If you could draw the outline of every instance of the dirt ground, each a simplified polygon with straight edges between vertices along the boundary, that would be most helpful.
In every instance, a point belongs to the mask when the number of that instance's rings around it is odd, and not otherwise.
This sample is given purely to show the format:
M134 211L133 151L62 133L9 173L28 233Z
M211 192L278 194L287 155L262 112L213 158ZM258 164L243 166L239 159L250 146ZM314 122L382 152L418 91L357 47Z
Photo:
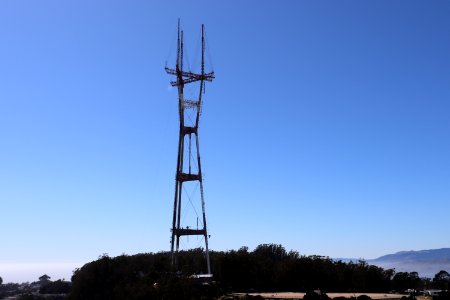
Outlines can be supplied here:
M357 297L361 295L366 295L370 297L374 300L379 300L398 299L406 295L398 294L394 294L372 293L326 293L332 299L338 297L344 297L348 298L353 297ZM250 293L251 296L260 295L265 298L274 299L302 299L305 294L303 293L283 292L281 293ZM416 300L431 300L431 297L422 296L418 296Z

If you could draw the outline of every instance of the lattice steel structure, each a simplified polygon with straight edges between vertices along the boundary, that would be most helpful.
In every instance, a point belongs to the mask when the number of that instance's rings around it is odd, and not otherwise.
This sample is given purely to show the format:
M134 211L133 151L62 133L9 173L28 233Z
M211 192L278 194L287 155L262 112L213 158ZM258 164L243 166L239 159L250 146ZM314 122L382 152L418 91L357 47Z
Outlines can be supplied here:
M200 154L199 149L198 128L202 105L202 96L205 91L205 85L206 81L210 82L215 78L214 71L205 73L205 37L204 26L202 23L201 32L201 61L200 72L184 71L183 66L184 45L183 38L183 32L180 28L180 21L178 22L177 56L175 69L165 67L166 73L176 76L176 80L171 81L171 85L178 88L178 107L180 124L176 175L175 178L176 182L174 199L173 212L171 244L172 263L173 269L178 269L178 261L177 256L180 246L180 238L184 236L202 236L205 244L205 250L207 273L211 274L210 262L208 244L208 235L206 223L206 217ZM182 200L184 184L192 183L197 182L200 188L200 199L202 212L199 228L199 217L197 213L197 229L193 226L188 226L184 227L181 223L182 217L182 204L186 204ZM185 99L185 85L194 84L198 85L198 97L195 99ZM192 143L192 134L195 138L194 146ZM191 111L188 119L187 116L187 111ZM191 198L188 198L189 202L188 204L192 204ZM188 157L187 161L185 158L185 153ZM196 156L192 155L196 151Z

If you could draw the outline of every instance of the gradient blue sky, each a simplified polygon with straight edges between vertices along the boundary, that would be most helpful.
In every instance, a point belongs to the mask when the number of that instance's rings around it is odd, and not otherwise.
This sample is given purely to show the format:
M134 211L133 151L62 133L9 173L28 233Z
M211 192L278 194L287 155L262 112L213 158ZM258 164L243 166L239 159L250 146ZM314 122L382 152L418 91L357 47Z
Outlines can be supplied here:
M0 208L1 214L0 275L7 281L35 280L41 270L54 278L70 276L70 270L107 252L111 256L169 249L178 130L176 90L168 88L170 78L163 72L166 58L174 59L177 17L181 17L189 54L196 52L201 23L205 23L216 80L207 86L200 135L205 194L211 248L217 250L235 249L245 245L253 248L260 243L279 243L302 254L372 258L397 251L449 247L450 209L450 1L443 1L161 1L24 1L0 1Z

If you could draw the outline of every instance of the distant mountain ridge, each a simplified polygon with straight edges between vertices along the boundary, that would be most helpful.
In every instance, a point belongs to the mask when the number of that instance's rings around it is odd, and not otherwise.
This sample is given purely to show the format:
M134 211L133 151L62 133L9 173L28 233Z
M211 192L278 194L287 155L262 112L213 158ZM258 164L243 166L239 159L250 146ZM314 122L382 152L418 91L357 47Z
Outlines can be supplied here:
M409 261L438 260L450 260L450 248L443 248L439 249L424 250L416 251L403 251L392 254L385 255L371 261L396 261L401 260L405 261L405 260Z
M402 251L392 254L388 254L375 259L337 258L333 260L347 263L352 262L356 263L360 260L364 260L369 264L381 267L385 269L395 269L396 272L418 272L419 276L422 277L433 278L435 274L442 270L444 270L450 273L450 248L439 248L441 249L436 249L413 251Z
M394 269L398 272L418 272L420 277L424 277L433 278L435 274L442 270L450 272L450 248L442 248L440 249L435 249L415 251L403 251L392 254L385 255L375 259L367 260L368 263L374 265L387 269Z

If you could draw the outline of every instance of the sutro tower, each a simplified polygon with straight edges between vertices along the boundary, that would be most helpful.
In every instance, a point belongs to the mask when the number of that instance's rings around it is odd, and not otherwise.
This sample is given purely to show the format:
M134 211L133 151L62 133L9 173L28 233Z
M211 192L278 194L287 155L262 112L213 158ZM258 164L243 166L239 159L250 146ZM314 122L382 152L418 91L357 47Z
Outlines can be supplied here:
M184 236L199 236L203 238L205 245L205 252L207 269L207 273L211 275L211 271L208 246L208 235L206 223L206 217L204 196L203 189L203 181L199 148L198 128L202 105L202 96L205 92L205 85L206 81L210 82L215 78L214 71L205 73L205 39L204 26L202 23L201 32L201 59L200 72L185 71L183 68L183 55L184 51L183 32L180 28L180 21L178 20L177 56L175 69L165 67L166 73L176 76L176 81L171 81L171 85L178 88L178 107L180 124L176 175L175 178L176 182L174 199L171 244L172 265L174 269L178 269L177 255L180 247L180 238ZM195 209L192 197L186 191L185 186L190 185L199 186L200 194L200 199L201 209L201 215L200 217ZM190 206L194 207L196 217L196 221L191 218L194 224L184 225L185 217L184 208ZM191 99L185 99L185 85L192 84L197 90L198 97ZM183 193L188 201L182 201Z

